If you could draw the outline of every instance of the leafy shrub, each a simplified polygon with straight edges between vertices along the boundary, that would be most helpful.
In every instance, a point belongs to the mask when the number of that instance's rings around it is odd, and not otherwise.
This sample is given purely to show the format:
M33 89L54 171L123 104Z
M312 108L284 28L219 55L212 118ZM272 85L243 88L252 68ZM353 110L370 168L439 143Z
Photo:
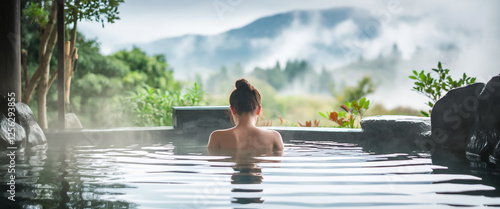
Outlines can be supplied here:
M409 78L415 81L413 89L418 92L432 100L427 103L428 106L432 108L437 100L441 98L443 94L454 88L455 88L475 83L476 79L475 77L468 77L465 72L460 80L453 80L449 74L450 69L443 69L441 63L442 62L438 62L438 68L436 69L434 68L431 70L437 73L438 78L433 78L430 73L425 73L423 69L419 74L416 70L413 70L413 75L410 75ZM421 110L421 114L428 117L431 113L430 109L428 113Z
M336 111L324 113L320 112L319 113L321 116L334 122L338 124L342 128L357 128L355 122L358 118L360 120L365 111L370 107L370 101L363 97L359 101L353 100L350 102L345 102L345 104L340 106L343 111L335 112Z
M193 88L189 89L188 88L186 94L178 90L171 91L156 89L146 85L131 94L127 99L131 107L132 114L136 116L135 125L142 126L168 126L172 125L172 106L194 106L200 104L202 101L203 93L200 89L199 85L195 83Z

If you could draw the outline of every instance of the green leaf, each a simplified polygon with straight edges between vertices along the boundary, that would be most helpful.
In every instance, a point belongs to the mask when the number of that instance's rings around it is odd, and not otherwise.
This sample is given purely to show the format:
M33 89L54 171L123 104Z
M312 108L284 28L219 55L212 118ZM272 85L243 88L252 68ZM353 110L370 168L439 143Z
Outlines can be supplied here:
M429 114L427 112L421 111L421 114L426 117L429 117Z
M453 79L449 76L448 75L447 79L450 84L453 84L454 83Z
M360 99L359 104L359 105L362 109L366 100L366 98L364 97Z
M351 103L346 101L345 104L348 108L349 109L353 108L352 107L352 104Z
M324 113L320 112L317 113L324 118L328 119L328 118Z
M420 80L421 80L424 82L422 83L426 83L427 77L426 78L425 74L421 73L419 76Z
M354 100L352 102L351 100L352 106L352 107L359 106L358 101Z
M370 102L371 101L367 100L364 105L364 109L368 109L370 104Z
M413 74L416 76L418 76L418 74L416 70L413 70Z
M441 69L442 69L442 67L441 62L438 62L438 68Z
M415 76L409 76L410 79L417 80L417 77Z

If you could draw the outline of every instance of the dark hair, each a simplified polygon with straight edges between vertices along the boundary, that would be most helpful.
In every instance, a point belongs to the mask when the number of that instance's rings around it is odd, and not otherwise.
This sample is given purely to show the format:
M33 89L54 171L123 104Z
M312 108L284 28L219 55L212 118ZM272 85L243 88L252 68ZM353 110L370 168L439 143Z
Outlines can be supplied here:
M235 82L236 89L231 92L230 99L230 104L236 114L246 113L255 111L261 104L261 98L260 94L257 89L256 89L245 79L240 79Z

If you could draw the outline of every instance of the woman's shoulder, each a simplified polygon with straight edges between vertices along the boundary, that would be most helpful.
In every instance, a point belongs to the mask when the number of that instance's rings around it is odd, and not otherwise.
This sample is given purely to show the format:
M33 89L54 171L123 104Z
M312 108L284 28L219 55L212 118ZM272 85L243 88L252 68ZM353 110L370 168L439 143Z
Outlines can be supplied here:
M280 138L281 140L281 135L278 131L274 130L262 130L266 135L274 138Z
M228 129L222 129L213 131L210 136L211 138L214 137L218 137L223 136L232 135L234 131L233 130L232 128Z
M209 137L208 147L211 148L220 148L222 143L227 143L229 138L230 140L234 134L235 133L231 133L234 132L230 129L225 129L221 130L216 130L211 133Z
M284 149L283 140L281 135L278 131L274 130L266 130L269 138L271 139L273 146L273 150L278 151L282 151Z

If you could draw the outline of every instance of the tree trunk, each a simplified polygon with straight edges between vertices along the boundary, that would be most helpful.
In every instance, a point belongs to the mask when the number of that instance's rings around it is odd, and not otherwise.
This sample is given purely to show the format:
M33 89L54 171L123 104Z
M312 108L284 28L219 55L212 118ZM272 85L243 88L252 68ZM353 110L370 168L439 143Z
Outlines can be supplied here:
M57 36L55 28L55 21L57 10L57 5L53 2L50 12L49 16L49 20L46 26L40 28L40 33L39 56L39 64L35 72L29 80L24 91L22 95L23 96L22 101L27 104L30 102L33 93L38 84L38 82L43 73L46 68L44 63L50 64L50 60L54 46L55 42ZM51 40L54 40L54 44L50 47ZM47 53L48 50L51 53Z
M38 119L38 123L42 129L47 129L48 127L47 123L46 106L46 98L48 90L49 67L49 66L50 65L46 65L41 75L38 87L37 95Z
M50 60L52 56L53 50L55 46L57 38L57 34L56 27L53 27L52 33L47 44L47 50L43 56L42 61L39 65L37 71L40 71L40 77L39 81L37 94L38 118L38 123L43 130L48 128L47 122L46 111L46 98L49 87L49 80L50 64Z
M73 76L76 67L76 63L78 58L78 49L74 47L70 51L70 42L66 42L65 51L65 64L66 62L65 68L66 66L65 73L65 79L64 96L64 100L65 106L67 111L70 111L70 89L72 74Z
M64 78L65 82L64 89L64 103L66 111L70 111L69 106L69 87L68 78L70 77L71 67L71 62L70 49L71 51L70 45L70 41L65 41L65 49L64 53L65 57L64 63L65 61Z
M24 74L25 81L25 85L24 89L26 89L29 82L28 69L27 61L28 57L28 53L27 50L23 49L21 55L22 53L22 67Z
M77 50L75 46L76 44L77 29L78 15L79 0L75 0L75 7L78 9L73 10L73 27L71 32L70 41L69 43L68 41L66 47L67 51L65 52L66 56L66 61L65 80L64 97L64 101L67 112L71 110L70 105L70 92L71 78L73 74L75 69L74 70L75 64L74 66L75 60L79 58L78 57Z

